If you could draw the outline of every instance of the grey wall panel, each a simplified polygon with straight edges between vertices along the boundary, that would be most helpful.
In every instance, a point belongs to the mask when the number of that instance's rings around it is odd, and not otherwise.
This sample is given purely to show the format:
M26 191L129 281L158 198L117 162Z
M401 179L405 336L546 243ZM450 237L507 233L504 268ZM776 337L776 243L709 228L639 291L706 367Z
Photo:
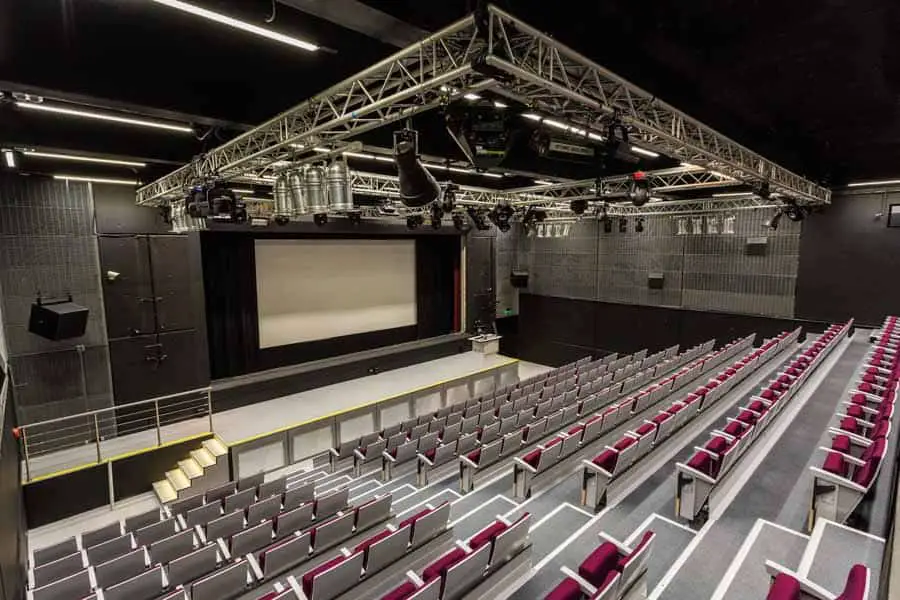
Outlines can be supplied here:
M480 231L472 229L466 239L466 321L465 326L468 331L474 331L476 320L489 320L495 313L496 290L495 285L496 272L494 267L495 261L494 253L496 229L492 227L489 231Z
M0 177L0 285L4 333L10 360L15 404L19 423L26 424L36 420L63 416L112 404L105 320L99 277L99 258L93 230L93 204L90 184L55 181L47 178L5 175ZM61 298L71 293L75 302L90 308L86 332L80 337L57 341L48 340L27 332L30 308L38 293L47 298ZM81 393L81 372L76 348L79 344L85 348L88 393L86 399Z

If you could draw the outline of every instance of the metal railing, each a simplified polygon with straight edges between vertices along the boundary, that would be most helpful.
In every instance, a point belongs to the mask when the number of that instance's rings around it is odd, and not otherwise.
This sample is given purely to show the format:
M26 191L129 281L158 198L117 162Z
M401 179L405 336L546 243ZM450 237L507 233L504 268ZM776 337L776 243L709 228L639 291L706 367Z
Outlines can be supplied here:
M125 453L161 446L168 442L201 431L191 431L191 425L200 424L203 432L212 431L211 387L206 387L131 403L23 425L16 429L24 462L26 483L36 477L46 477L48 473L97 463Z

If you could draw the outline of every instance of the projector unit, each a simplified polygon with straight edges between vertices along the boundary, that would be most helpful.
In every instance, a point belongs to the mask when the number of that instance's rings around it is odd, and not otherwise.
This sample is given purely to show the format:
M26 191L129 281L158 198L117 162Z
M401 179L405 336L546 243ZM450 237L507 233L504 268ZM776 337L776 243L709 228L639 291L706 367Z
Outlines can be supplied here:
M591 145L578 143L568 137L553 135L545 131L536 130L530 138L529 145L539 156L550 159L584 163L594 163L596 155L596 148Z

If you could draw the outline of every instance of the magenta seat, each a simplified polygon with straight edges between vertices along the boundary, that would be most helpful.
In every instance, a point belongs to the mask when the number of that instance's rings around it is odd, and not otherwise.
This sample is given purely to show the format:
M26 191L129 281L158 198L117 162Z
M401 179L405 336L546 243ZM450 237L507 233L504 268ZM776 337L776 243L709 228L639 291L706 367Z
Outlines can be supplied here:
M467 458L471 461L477 464L480 458L481 454L481 449L479 448L475 450L474 450L467 454Z
M612 473L617 463L618 453L613 450L606 449L594 458L592 462L596 465L602 468L608 472Z
M741 423L732 421L728 425L724 430L725 433L734 437L738 438L742 437L747 430L747 428L743 425Z
M671 418L670 414L666 412L662 412L654 417L652 421L658 425L662 424L662 423Z
M534 468L536 468L538 464L540 457L542 453L540 449L535 449L523 456L522 460Z
M584 429L584 427L580 425L573 427L567 431L567 434L571 436L576 436L581 435Z
M382 600L405 600L410 597L418 591L418 588L411 582L407 581L387 594L382 596Z
M829 453L823 464L823 470L844 477L846 477L848 473L848 466L839 453Z
M655 430L655 426L651 423L645 423L639 427L635 432L639 435L643 436Z
M708 442L705 446L706 449L716 454L720 455L728 448L729 444L725 438L720 436L716 436Z
M562 442L564 440L560 437L555 437L552 439L546 444L545 448L549 448Z
M630 554L620 558L617 564L617 570L621 572L628 564L632 558L634 556L640 552L643 548L654 536L654 532L648 530L644 534L639 544L634 548Z
M864 412L862 406L857 405L847 407L846 412L848 416L860 419L864 417Z
M766 412L768 409L762 401L756 400L751 403L748 408L753 412L762 413Z
M843 435L838 435L833 439L832 448L834 450L846 454L850 453L851 446L851 442L849 436Z
M696 452L687 464L690 467L711 477L715 477L714 473L715 465L713 460L706 452Z
M584 595L579 585L574 579L567 577L547 595L546 595L544 600L582 600Z
M757 416L753 413L747 410L743 410L736 419L747 424L755 424L758 420Z
M430 449L425 452L425 457L429 460L433 461L437 451L437 447Z
M398 528L402 528L408 525L412 525L420 518L430 513L432 510L427 508L399 523Z
M455 548L424 569L422 574L422 578L426 583L438 578L443 577L448 569L462 560L467 556L466 552L460 548Z
M500 521L496 521L469 539L469 546L473 551L492 542L497 536L508 528L506 524Z
M762 391L760 395L763 398L769 400L775 400L778 396L774 390L766 388Z
M626 449L637 442L635 439L629 436L623 436L613 447L620 452Z
M302 577L302 588L304 593L307 597L311 597L314 577L323 572L344 562L347 558L342 555L336 557L316 567L305 573Z
M383 539L384 539L391 535L393 532L389 530L385 530L365 540L356 546L354 550L356 552L360 552L365 551L372 545Z
M610 573L616 574L616 566L620 557L617 547L613 544L609 542L604 542L587 557L581 564L578 570L578 574L591 584L598 588L603 584Z
M890 423L887 419L882 419L878 421L873 429L870 437L873 439L886 438L889 432L890 427Z
M840 428L845 431L858 434L859 432L859 427L856 418L848 416L843 418L840 422Z
M868 582L868 569L860 563L852 567L848 575L844 590L841 595L838 596L836 600L862 600L866 591Z

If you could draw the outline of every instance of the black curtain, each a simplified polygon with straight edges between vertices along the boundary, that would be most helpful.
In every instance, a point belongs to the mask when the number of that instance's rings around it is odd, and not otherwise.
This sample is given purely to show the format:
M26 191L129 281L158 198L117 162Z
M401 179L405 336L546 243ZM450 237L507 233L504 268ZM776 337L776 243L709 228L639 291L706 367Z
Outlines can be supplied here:
M460 250L460 237L438 237L420 237L416 241L416 279L418 340L451 333L453 329L455 312L458 308L458 292L456 288L458 277Z

